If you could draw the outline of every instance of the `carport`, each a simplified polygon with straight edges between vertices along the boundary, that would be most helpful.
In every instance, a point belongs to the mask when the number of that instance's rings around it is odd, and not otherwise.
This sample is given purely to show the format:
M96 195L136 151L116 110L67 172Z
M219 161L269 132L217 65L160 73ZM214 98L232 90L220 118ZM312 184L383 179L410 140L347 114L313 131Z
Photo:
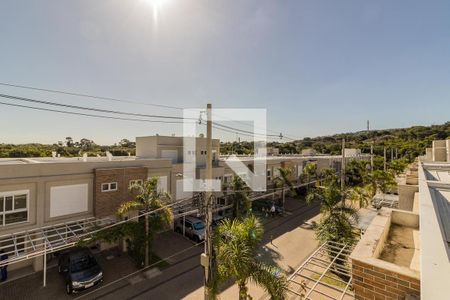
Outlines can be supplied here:
M0 261L0 267L17 263L22 262L26 260L43 256L43 286L46 286L46 255L52 253L59 251L75 246L77 242L87 237L95 232L99 229L114 223L110 218L99 219L93 218L87 218L79 220L47 226L40 228L0 236L0 250L3 250L8 256L7 260Z

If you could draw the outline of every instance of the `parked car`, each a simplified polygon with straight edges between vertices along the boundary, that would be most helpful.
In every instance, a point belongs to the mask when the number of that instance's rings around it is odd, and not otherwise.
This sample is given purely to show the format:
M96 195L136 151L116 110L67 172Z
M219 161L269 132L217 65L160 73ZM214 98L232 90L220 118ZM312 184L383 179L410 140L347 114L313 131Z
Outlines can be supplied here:
M59 273L63 274L66 284L66 292L69 294L87 289L96 285L103 281L103 272L91 252L86 248L75 248L60 254L58 264L58 269Z
M200 242L204 240L205 238L205 225L203 221L194 217L186 216L184 219L184 232L186 236L190 238L196 242ZM180 218L176 220L175 225L175 231L179 233L183 234L183 218Z
M226 219L230 219L232 218L224 215L217 214L213 216L212 225L214 227L215 227L219 226L222 222L223 221L228 220Z

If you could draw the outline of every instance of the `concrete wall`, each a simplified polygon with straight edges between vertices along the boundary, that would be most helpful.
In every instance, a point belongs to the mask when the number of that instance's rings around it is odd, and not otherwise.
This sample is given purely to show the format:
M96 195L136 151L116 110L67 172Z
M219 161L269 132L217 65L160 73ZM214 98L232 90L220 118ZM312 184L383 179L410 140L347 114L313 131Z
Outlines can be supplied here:
M385 261L379 258L389 234L391 223L402 225L418 225L418 216L410 213L382 208L379 213L373 220L360 241L354 249L351 255L353 284L356 299L370 300L377 299L405 299L407 295L414 295L420 297L420 275L417 271Z
M439 162L443 162L447 161L447 150L446 145L447 147L447 142L444 140L435 140L437 141L433 141L433 161Z

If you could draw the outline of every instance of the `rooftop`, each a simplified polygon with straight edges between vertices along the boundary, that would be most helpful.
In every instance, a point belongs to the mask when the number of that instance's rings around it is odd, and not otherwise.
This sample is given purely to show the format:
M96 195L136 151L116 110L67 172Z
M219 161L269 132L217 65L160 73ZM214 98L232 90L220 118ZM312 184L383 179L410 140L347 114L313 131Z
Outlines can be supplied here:
M421 257L421 265L422 295L424 299L444 299L448 298L449 289L444 287L448 286L448 277L445 275L450 274L450 180L449 172L450 170L450 163L423 162L419 169L420 207L420 215Z
M0 158L0 165L14 165L37 164L65 163L72 163L95 162L121 162L125 161L148 160L168 160L166 159L146 159L137 158L134 156L112 156L111 158L105 156L101 157L46 157L24 158Z

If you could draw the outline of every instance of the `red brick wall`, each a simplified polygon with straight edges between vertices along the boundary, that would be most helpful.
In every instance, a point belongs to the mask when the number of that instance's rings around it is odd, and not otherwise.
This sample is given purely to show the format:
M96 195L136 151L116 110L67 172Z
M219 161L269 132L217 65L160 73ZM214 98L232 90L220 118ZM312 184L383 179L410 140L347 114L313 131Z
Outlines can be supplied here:
M144 167L134 167L130 168L99 169L95 171L95 178L94 185L95 183L94 195L94 213L96 217L100 218L115 215L117 210L122 203L133 199L133 195L129 191L129 181L138 179L145 180L147 179L148 169ZM100 191L102 183L109 183L111 182L117 182L118 186L117 191L105 192Z
M353 260L352 263L353 285L355 292L355 298L363 300L370 299L380 299L384 300L391 299L405 299L406 295L415 295L420 296L420 281L414 278L406 276L384 269L363 263L359 261Z

